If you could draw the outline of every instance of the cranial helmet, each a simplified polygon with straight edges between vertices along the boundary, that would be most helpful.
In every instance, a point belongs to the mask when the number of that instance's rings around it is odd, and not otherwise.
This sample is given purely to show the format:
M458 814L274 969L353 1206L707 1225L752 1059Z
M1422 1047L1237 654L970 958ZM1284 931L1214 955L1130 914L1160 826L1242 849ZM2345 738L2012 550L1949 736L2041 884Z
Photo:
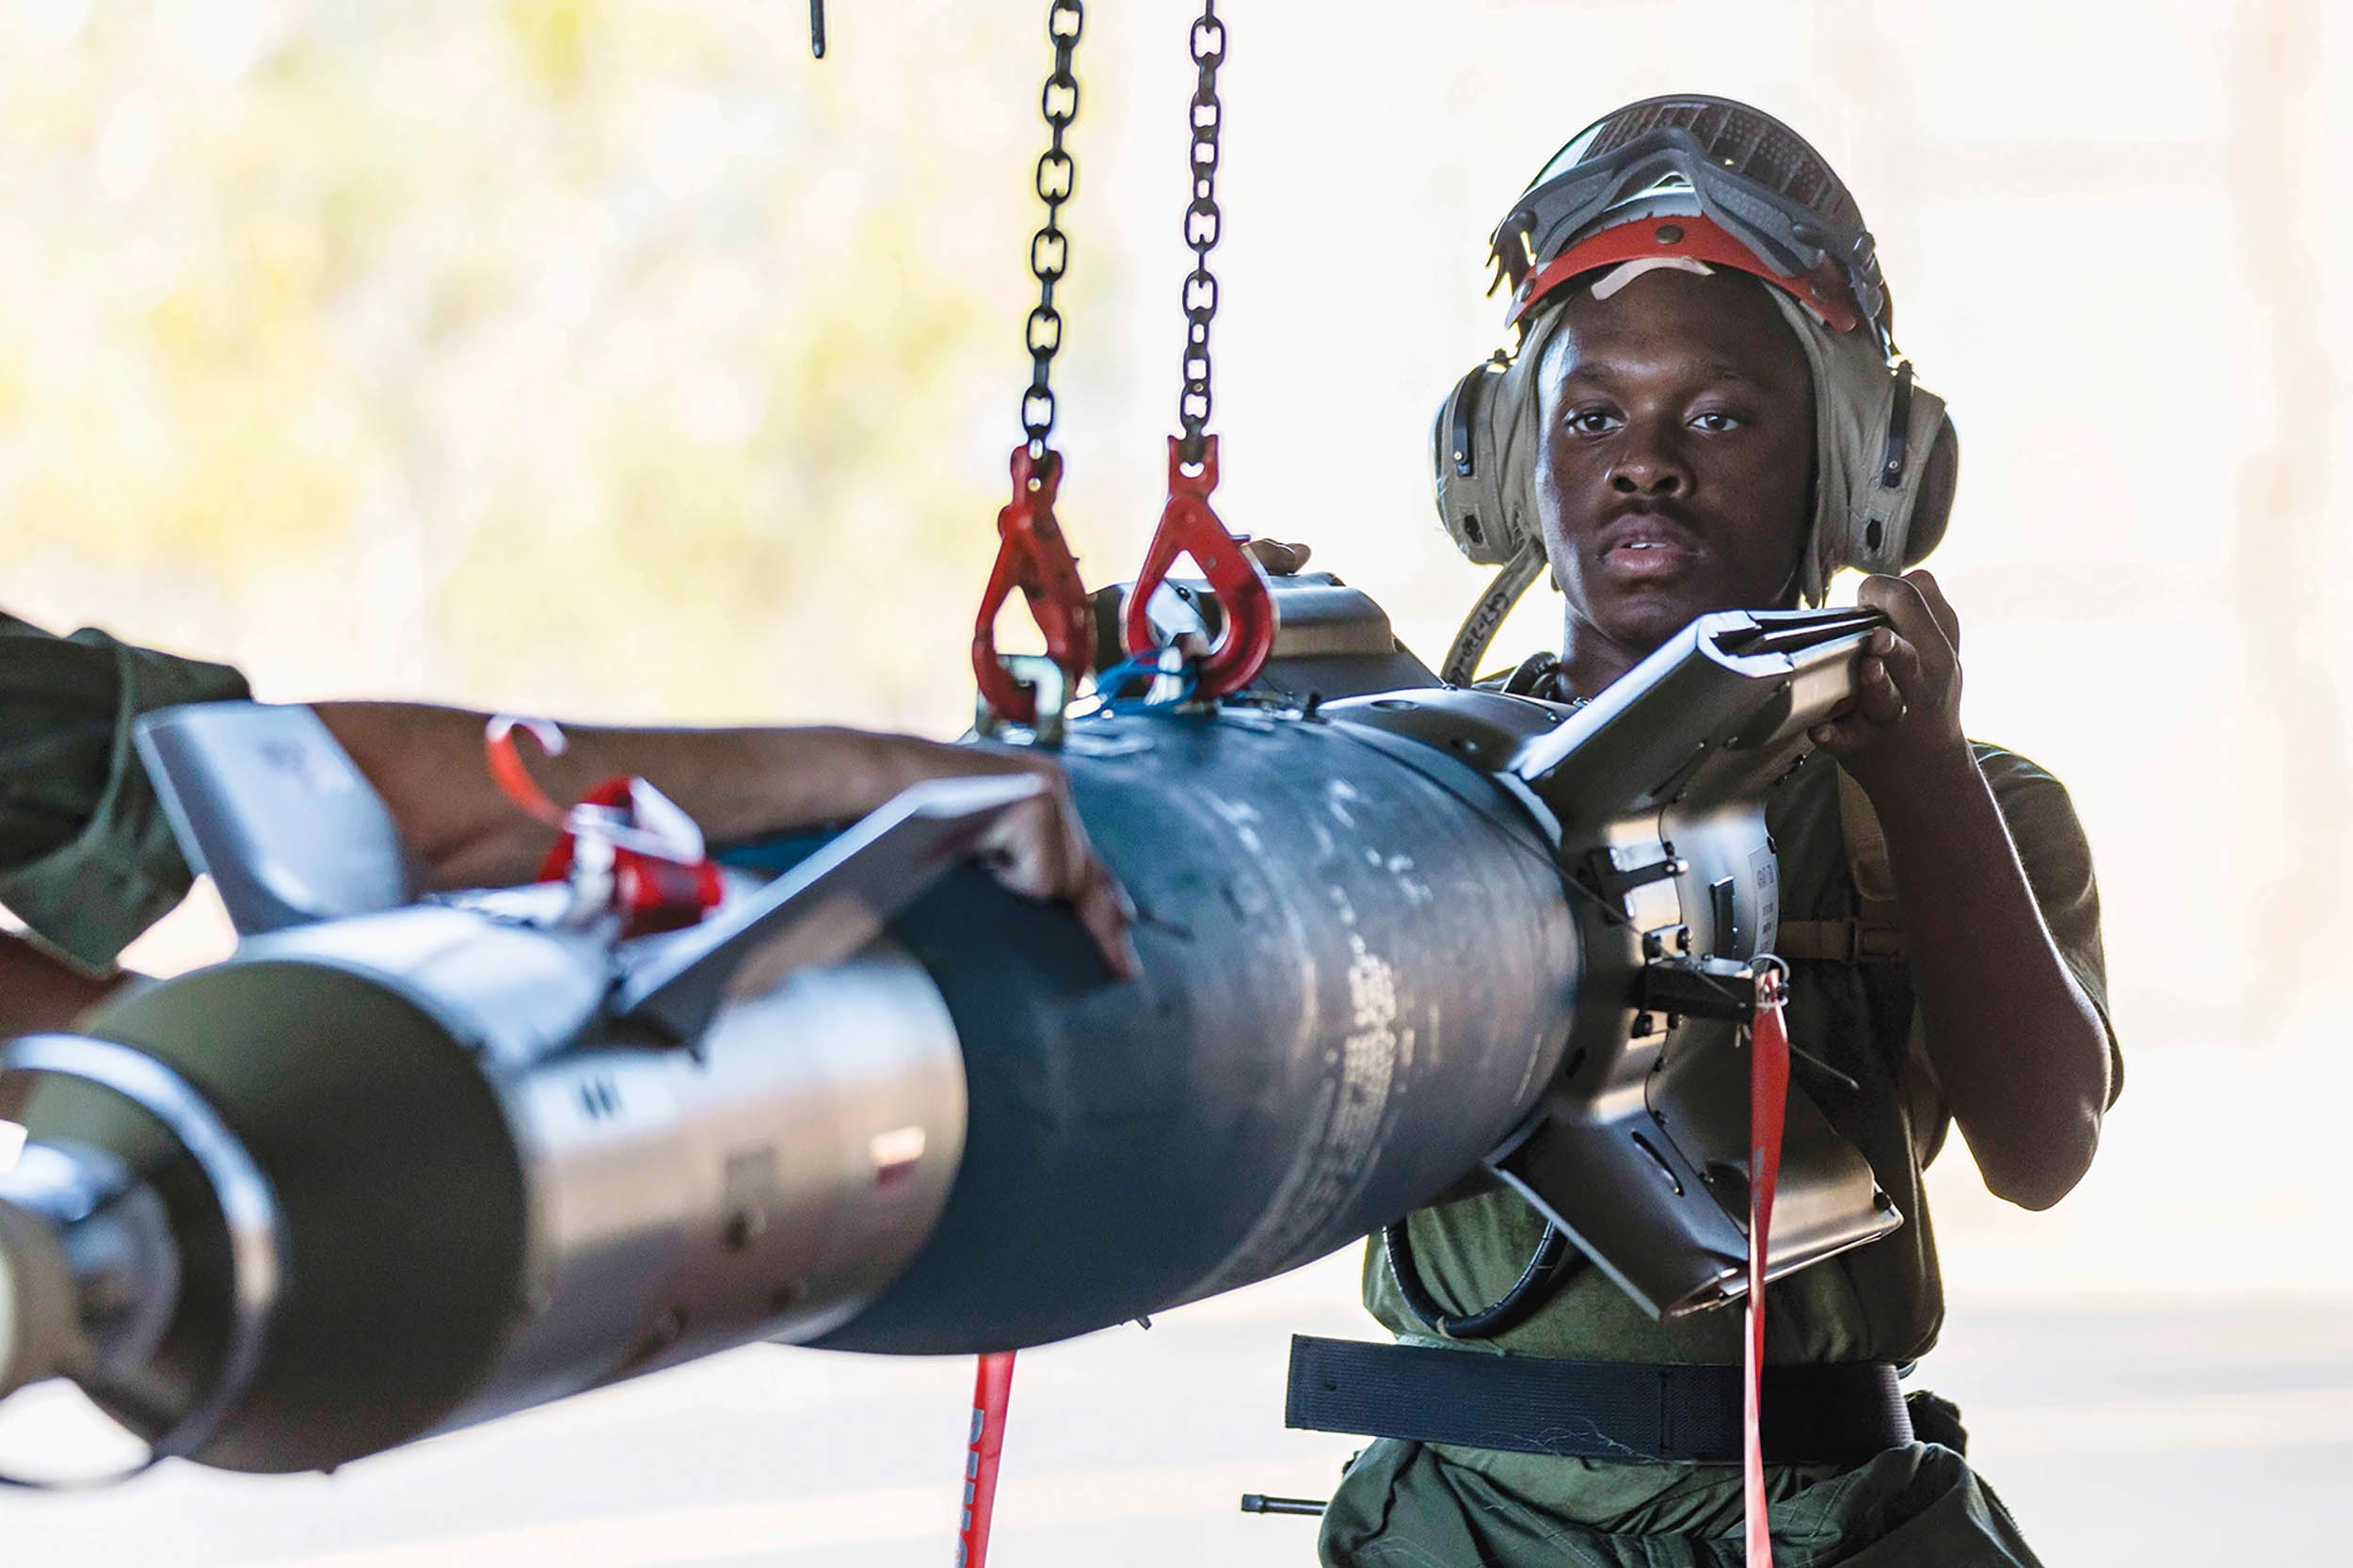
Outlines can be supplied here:
M1892 336L1892 306L1871 237L1849 193L1817 152L1775 119L1731 100L1681 94L1636 102L1593 122L1550 160L1491 234L1491 260L1513 286L1507 321L1518 341L1465 375L1442 404L1433 428L1433 474L1441 522L1471 561L1504 568L1459 633L1441 674L1464 681L1505 615L1545 566L1535 506L1536 368L1561 322L1573 282L1601 275L1593 292L1604 298L1642 271L1665 266L1705 273L1723 266L1761 278L1804 349L1814 388L1817 439L1812 531L1797 585L1815 603L1841 568L1894 572L1917 565L1943 535L1950 487L1922 504L1929 456L1950 426L1942 400L1916 384Z

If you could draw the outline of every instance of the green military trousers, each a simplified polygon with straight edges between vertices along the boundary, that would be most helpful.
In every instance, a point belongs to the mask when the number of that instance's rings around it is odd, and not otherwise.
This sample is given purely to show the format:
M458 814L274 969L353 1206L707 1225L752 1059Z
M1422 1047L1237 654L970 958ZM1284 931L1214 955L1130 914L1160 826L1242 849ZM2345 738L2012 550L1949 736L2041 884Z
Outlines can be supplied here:
M1353 1463L1323 1517L1321 1560L1330 1568L1737 1568L1744 1560L1741 1483L1737 1467L1567 1460L1383 1439ZM1770 1516L1776 1568L2040 1568L2005 1508L1957 1452L1929 1443L1887 1450L1855 1468L1778 1466L1768 1470Z

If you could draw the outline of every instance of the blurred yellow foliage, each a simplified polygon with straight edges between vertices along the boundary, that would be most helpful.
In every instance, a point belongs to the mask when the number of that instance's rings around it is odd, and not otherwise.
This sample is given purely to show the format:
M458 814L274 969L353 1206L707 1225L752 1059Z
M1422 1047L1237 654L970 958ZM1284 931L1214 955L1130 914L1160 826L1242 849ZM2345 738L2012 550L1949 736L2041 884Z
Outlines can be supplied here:
M513 0L505 8L507 24L537 79L560 94L577 87L582 75L584 59L601 8L588 0Z
M746 0L691 6L570 0L312 7L238 1L197 8L21 8L0 19L0 601L65 600L65 616L244 661L277 696L360 686L575 712L702 718L845 714L952 728L968 709L960 629L984 573L1012 407L1028 368L1017 349L1037 49L1001 19L937 4L892 24L888 48L814 65L801 11Z

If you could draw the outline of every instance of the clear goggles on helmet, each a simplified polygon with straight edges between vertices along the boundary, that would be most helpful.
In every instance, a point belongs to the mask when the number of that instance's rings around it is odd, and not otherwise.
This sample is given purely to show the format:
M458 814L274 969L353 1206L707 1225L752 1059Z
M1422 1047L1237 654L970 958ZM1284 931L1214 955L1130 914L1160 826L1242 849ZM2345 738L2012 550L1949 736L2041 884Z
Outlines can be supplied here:
M1494 259L1513 285L1513 321L1568 276L1561 262L1576 262L1598 231L1649 218L1690 215L1725 234L1762 267L1750 267L1795 291L1827 319L1868 320L1892 351L1892 312L1874 242L1849 192L1817 152L1793 131L1762 112L1729 100L1692 94L1646 99L1606 115L1570 140L1541 171L1490 237Z

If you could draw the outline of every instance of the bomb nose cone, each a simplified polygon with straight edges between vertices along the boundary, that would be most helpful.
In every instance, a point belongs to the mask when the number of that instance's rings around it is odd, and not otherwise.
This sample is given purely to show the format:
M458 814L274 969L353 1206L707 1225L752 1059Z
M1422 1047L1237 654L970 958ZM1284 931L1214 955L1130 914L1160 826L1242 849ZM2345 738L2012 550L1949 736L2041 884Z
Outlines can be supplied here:
M73 1276L57 1236L42 1219L0 1197L0 1400L29 1384L62 1374L78 1360L83 1340L75 1314Z
M149 1441L154 1457L187 1453L205 1441L248 1388L285 1273L277 1195L243 1144L187 1079L166 1064L118 1041L52 1032L0 1042L0 1097L23 1109L28 1139L0 1172L0 1398L29 1383L65 1375Z

